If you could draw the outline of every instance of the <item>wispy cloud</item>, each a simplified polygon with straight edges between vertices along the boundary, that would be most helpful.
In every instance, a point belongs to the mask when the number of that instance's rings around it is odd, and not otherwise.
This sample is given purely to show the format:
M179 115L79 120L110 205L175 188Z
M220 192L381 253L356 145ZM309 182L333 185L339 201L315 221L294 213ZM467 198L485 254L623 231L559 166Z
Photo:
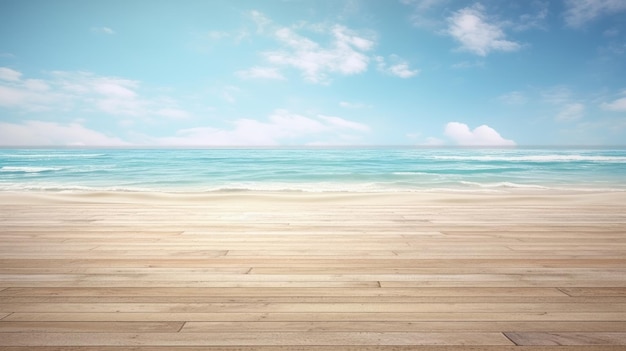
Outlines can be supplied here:
M535 11L521 14L516 21L514 20L511 24L513 29L517 31L523 31L533 29L545 29L546 24L546 20L548 16L549 12L549 3L541 1L532 1L531 4Z
M236 75L244 79L261 79L282 80L286 79L282 74L277 67L260 67L256 66L258 67L253 67L249 69L236 72Z
M382 56L376 56L375 59L377 63L377 66L380 71L397 77L404 78L408 78L412 77L416 75L420 72L418 69L411 69L408 62L402 59L394 54L389 56L388 60L392 63L387 63L387 60Z
M266 31L268 27L270 27L272 23L272 20L270 19L262 13L256 10L253 10L248 13L248 17L255 23L256 27L256 31L258 34L262 33Z
M334 116L318 115L318 118L326 122L326 123L330 128L334 128L364 132L370 132L370 127L364 124L352 121L347 120L339 117Z
M565 3L566 8L565 15L565 21L568 26L573 27L580 27L602 16L615 14L621 12L626 11L626 1L622 0L566 0Z
M47 74L44 79L24 79L22 73L5 67L0 69L0 106L27 111L72 111L85 113L96 112L104 113L113 116L126 116L145 117L156 116L180 118L185 112L176 106L176 102L171 100L142 96L139 81L119 77L101 76L89 72L79 71L54 71Z
M330 74L353 75L366 71L369 61L369 57L365 52L369 51L374 45L374 41L359 35L345 26L335 25L325 33L333 38L328 45L323 45L297 33L292 29L284 27L275 31L274 36L284 47L280 50L268 51L263 54L268 63L278 66L292 67L300 71L305 80L314 83L328 83L330 79Z
M314 144L322 140L331 140L322 143L341 144L348 137L351 141L356 135L369 131L370 127L364 124L333 116L320 115L314 116L307 116L280 109L275 111L264 121L249 119L239 119L232 122L232 129L222 129L211 127L196 127L179 130L174 136L152 139L151 143L163 145L185 145L226 146L230 145L245 146L269 146L287 144L291 142L304 140L308 144Z
M602 103L601 106L604 110L620 112L626 112L626 97L622 97L608 103Z
M100 26L102 27L91 27L90 30L91 32L99 34L110 35L116 34L116 32L112 29L108 27L104 26Z
M450 0L400 0L400 2L406 5L411 6L412 10L410 17L411 23L417 27L428 28L439 27L440 22L433 13L435 9L440 8L448 3Z
M572 122L577 121L584 117L586 109L585 101L577 97L568 86L560 86L550 87L540 92L543 101L551 105L554 105L557 109L554 118L557 122Z
M22 74L21 72L5 67L0 67L0 80L8 81L13 82L19 81Z
M494 51L510 52L519 50L522 46L520 43L506 39L506 35L503 30L502 26L496 22L492 22L485 13L485 9L480 3L473 6L464 8L455 12L452 16L448 18L448 26L447 33L461 44L461 50L470 52L480 56L485 56Z
M581 119L584 115L585 109L585 105L581 103L569 103L564 105L559 112L556 117L556 121L568 122L575 121Z
M343 108L354 109L360 109L373 107L370 105L358 102L353 102L341 101L339 104L339 106Z
M71 146L116 146L129 145L129 143L119 138L108 136L102 133L88 128L78 122L64 123L50 122L34 120L30 120L19 123L14 123L0 122L0 138L2 145L17 146L52 146L56 145Z
M507 105L522 105L527 103L528 99L524 93L517 91L513 91L500 95L498 98L499 101Z

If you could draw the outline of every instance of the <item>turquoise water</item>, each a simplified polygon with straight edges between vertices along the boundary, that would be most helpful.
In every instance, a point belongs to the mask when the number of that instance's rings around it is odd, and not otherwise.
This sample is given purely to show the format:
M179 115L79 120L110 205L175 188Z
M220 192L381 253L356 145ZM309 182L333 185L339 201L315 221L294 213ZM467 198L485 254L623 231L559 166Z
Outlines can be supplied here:
M429 191L442 190L465 191L508 191L519 188L533 189L540 191L548 189L626 191L626 149L532 149L514 148L508 149L420 148L339 148L261 149L0 149L0 191L138 191L193 192L262 190L277 191L356 191L367 192L390 191Z

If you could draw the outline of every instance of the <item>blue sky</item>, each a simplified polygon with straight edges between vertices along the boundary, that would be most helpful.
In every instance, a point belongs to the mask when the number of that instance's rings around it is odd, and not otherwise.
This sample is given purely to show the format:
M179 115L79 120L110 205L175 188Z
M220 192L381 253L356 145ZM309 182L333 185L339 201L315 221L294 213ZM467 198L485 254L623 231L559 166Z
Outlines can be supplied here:
M0 0L0 145L187 145L589 145L626 145L626 0L480 0L291 0L135 1Z

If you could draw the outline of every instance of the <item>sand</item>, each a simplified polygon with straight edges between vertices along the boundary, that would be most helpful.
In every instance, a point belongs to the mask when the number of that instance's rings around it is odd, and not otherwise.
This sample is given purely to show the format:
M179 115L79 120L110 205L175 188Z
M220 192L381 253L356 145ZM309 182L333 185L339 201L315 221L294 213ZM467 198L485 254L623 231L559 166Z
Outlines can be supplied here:
M517 350L517 345L536 345L535 350L618 350L626 346L626 193L518 192L506 193L263 193L241 192L200 194L110 193L0 193L0 349L51 350L72 346L76 350L177 350L425 350L436 344L439 350L496 350Z

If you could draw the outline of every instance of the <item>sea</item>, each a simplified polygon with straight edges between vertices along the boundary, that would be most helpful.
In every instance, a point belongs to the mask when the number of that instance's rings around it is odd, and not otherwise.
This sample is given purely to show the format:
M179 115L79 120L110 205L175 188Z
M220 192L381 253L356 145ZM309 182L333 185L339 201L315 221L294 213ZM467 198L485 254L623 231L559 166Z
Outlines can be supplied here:
M273 191L284 192L417 192L444 191L475 192L509 192L521 189L539 192L552 190L599 191L619 192L626 191L626 148L437 148L415 147L348 147L338 148L297 148L205 148L201 149L161 148L60 148L0 149L0 191L65 192L117 191L126 192L161 192L174 193L195 192Z

